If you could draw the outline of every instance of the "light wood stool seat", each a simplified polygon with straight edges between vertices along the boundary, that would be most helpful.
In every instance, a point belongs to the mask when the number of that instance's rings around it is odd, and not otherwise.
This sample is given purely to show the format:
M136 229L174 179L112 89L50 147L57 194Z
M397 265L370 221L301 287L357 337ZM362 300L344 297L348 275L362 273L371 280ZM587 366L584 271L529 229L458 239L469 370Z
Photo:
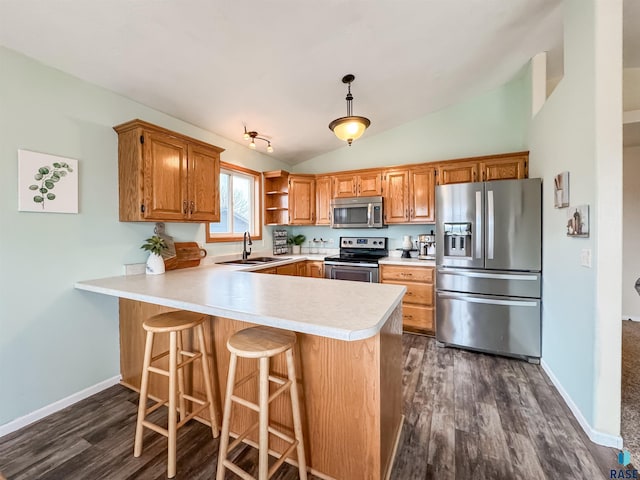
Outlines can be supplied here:
M307 480L306 464L293 349L296 342L296 335L292 332L263 326L244 329L236 333L227 340L227 347L230 352L230 360L226 391L216 480L224 480L226 468L245 480L256 479L228 459L229 453L257 428L259 433L259 453L258 480L268 480L295 449L296 451L300 479ZM273 400L286 391L290 392L294 431L294 438L269 425L269 405ZM230 422L232 401L258 412L258 421L241 434L229 445ZM257 375L259 376L258 395L258 404L249 401L233 394L235 389ZM237 357L259 360L259 369L236 382ZM278 460L269 468L268 458L269 452L269 434L275 435L289 444L288 448L280 455L272 453ZM285 352L287 364L287 379L270 374L269 364L270 358ZM270 394L269 381L280 386Z
M146 338L134 448L134 456L138 457L142 454L143 444L143 429L146 427L168 438L168 453L167 474L170 479L176 475L177 430L204 410L208 408L211 421L212 434L215 439L219 433L219 428L213 395L212 385L206 347L203 324L207 315L185 311L174 311L153 316L143 322L143 327L146 332ZM206 394L205 400L186 394L183 368L200 359ZM168 377L169 383L168 400L157 401L153 406L147 408L149 377L150 372ZM168 403L168 424L166 429L146 420L146 416ZM152 357L154 334L165 334L169 333L169 350ZM193 328L196 337L199 351L183 350L182 332ZM168 370L152 365L155 361L168 356L169 364ZM186 401L193 403L195 407L187 414Z

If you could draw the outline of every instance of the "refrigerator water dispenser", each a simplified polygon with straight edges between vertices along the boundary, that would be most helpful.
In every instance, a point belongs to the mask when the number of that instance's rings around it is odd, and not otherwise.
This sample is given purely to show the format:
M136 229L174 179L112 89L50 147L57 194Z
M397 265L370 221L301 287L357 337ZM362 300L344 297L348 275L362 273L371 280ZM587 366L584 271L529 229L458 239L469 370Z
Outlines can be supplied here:
M472 257L472 238L471 223L444 223L444 237L445 243L443 252L445 257Z

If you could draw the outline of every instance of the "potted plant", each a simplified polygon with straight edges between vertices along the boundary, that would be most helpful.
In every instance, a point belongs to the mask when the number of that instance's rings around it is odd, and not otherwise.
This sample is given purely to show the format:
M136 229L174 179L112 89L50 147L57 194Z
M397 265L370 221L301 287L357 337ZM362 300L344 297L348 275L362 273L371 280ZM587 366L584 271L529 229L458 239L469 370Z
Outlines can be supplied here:
M306 239L305 235L299 234L298 235L292 236L288 238L288 243L293 246L292 247L292 254L300 254L301 252L301 246L304 242Z
M146 274L161 274L165 272L165 266L163 257L161 255L162 251L168 248L167 244L163 238L155 235L145 240L145 242L140 248L150 252L149 256L146 263Z

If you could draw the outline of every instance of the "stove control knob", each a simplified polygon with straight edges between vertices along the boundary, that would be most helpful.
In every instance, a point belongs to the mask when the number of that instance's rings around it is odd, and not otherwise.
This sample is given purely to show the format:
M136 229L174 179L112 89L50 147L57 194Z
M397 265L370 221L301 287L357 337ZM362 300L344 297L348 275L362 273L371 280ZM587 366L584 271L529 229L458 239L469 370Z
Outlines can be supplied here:
M347 242L350 244L354 243L350 240Z

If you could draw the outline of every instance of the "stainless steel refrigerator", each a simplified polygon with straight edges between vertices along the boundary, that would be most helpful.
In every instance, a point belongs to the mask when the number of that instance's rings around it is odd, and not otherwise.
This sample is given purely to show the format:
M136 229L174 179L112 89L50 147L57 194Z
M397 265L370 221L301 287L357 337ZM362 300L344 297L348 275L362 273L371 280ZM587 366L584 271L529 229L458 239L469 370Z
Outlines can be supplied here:
M541 179L512 180L446 185L436 187L436 329L436 339L443 344L522 358L538 363L541 353L541 246L542 230Z

